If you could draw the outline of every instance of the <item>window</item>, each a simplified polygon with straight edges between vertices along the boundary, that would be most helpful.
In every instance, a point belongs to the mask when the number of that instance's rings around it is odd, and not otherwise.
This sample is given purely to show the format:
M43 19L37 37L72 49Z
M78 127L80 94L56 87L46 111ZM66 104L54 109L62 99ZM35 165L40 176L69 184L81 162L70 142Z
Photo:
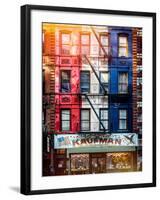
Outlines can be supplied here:
M120 72L119 75L119 81L118 86L119 88L118 89L119 93L126 94L124 93L128 93L128 73L126 72Z
M70 54L70 50L71 48L70 44L71 42L71 38L70 33L61 33L61 54L68 55Z
M90 129L90 109L81 109L81 130L84 131L89 131Z
M42 36L42 51L44 55L45 53L45 31L43 31Z
M89 173L89 154L71 154L71 173L75 174L75 170L76 172L76 174L82 174L82 170L84 174Z
M88 55L90 52L90 34L88 33L84 33L86 34L81 34L81 54L86 55Z
M102 86L103 84L103 89L101 85L100 86L100 93L104 93L104 88L107 93L108 91L108 85L109 79L108 72L100 72L100 79Z
M70 110L66 109L62 110L61 111L61 130L64 131L69 131L70 129Z
M119 50L118 51L119 57L128 57L128 37L123 35L120 35L119 38Z
M88 71L81 71L80 79L81 91L83 93L89 93L90 91L90 72Z
M142 84L142 77L137 77L137 86L141 86Z
M107 170L111 170L118 171L123 169L123 170L127 169L125 170L132 170L133 166L133 160L132 153L124 152L120 152L116 153L107 153L107 166L106 164Z
M66 70L65 71L61 71L61 92L66 93L66 92L70 92L71 90L70 75L70 71Z
M103 124L103 126L101 124L100 125L100 130L103 130L103 127L104 126L107 131L108 127L108 109L102 109L104 108L100 109L100 119Z
M120 109L119 112L119 129L126 130L127 128L127 110L125 109Z
M100 55L104 55L104 51L103 50L104 48L105 52L108 56L109 45L108 36L109 35L104 34L100 34L100 41L102 46L103 46L103 48L102 50L102 47L100 47Z

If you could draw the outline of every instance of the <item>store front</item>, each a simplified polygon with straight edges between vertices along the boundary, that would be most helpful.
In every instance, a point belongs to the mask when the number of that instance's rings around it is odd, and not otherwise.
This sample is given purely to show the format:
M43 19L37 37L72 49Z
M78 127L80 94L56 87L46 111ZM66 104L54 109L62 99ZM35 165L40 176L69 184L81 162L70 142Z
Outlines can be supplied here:
M136 171L135 165L137 161L135 160L137 160L136 156L137 152L136 151L134 152L112 152L108 153L104 152L100 153L73 153L69 155L70 167L71 168L67 171L70 171L70 174L74 175L83 174L93 174L104 173L123 172Z
M66 152L62 155L57 155L56 164L58 166L57 170L61 174L68 175L89 174L107 173L122 172L137 171L137 137L134 133L126 136L126 134L122 134L102 135L93 135L89 139L85 137L87 136L69 134L67 135L58 135L54 137L54 147L57 148L57 152ZM132 137L132 142L131 140L129 137Z

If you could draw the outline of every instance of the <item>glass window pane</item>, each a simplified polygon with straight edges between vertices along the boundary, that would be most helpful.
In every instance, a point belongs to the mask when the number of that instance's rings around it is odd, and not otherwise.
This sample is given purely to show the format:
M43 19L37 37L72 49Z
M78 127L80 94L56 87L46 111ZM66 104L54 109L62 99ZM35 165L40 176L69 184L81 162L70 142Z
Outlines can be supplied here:
M125 110L119 110L119 115L120 119L126 119L127 117L127 111Z
M90 39L89 34L83 34L85 35L81 35L81 44L84 45L89 45L89 41Z
M119 129L127 129L127 127L126 120L119 120Z
M126 46L127 44L127 37L125 36L120 36L119 39L119 46Z
M101 110L101 117L100 115L101 119L108 119L108 110Z
M89 120L89 110L82 110L81 113L81 120Z
M81 130L85 131L83 130L89 130L89 121L81 121Z
M68 110L63 110L62 113L62 120L70 120L70 111Z
M127 54L127 48L125 47L119 47L119 56L122 57L120 56L125 56L126 58Z
M127 93L128 91L128 73L126 72L123 72L119 73L119 92L123 93Z
M104 83L108 83L108 73L105 72L101 72L100 74L101 82Z
M71 154L71 170L79 170L81 171L82 169L85 170L89 169L89 155L87 154Z
M69 81L70 77L70 72L68 71L63 71L62 74L62 80L65 81Z
M89 50L90 50L89 46L82 46L81 49L81 54L88 55L89 54Z
M70 53L70 46L68 45L63 45L62 48L62 52L60 53L67 55L71 54Z
M112 170L112 169L116 170L127 169L131 169L132 167L132 154L130 153L123 153L119 152L121 153L107 153L107 169L110 170L108 169Z
M123 84L119 84L119 92L122 93L127 93L128 91L128 85L126 84L121 83Z
M108 129L108 121L101 121L103 125L105 128L106 129ZM101 129L103 129L102 124L100 128Z
M69 44L70 42L70 34L64 33L62 35L62 44Z
M85 82L88 82L89 80L89 72L81 72L81 80Z
M81 72L81 92L89 92L90 86L90 73L88 72Z
M128 40L126 36L119 36L119 56L121 57L122 56L127 57L128 55Z
M62 89L61 87L62 90L60 91L65 92L69 92L70 90L70 83L62 83Z
M62 121L62 128L63 132L64 130L69 131L70 129L70 121Z
M70 71L62 71L61 74L61 91L64 92L69 92L70 90Z
M108 36L104 35L101 35L100 38L101 40L101 44L104 46L108 46Z

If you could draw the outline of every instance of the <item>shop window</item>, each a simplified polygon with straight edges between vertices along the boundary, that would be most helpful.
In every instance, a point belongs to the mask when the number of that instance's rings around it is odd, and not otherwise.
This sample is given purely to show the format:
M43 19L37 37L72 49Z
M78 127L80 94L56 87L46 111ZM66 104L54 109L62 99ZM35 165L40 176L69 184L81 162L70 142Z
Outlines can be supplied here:
M81 131L89 131L90 129L90 109L81 109Z
M108 109L102 109L104 108L100 109L100 120L103 124L103 125L107 131L108 127ZM100 125L100 130L103 130L103 128L101 124Z
M119 112L119 129L122 130L126 130L127 128L127 110L125 109L120 109Z
M118 42L119 40L119 44L118 55L120 57L128 57L128 37L125 35L119 35Z
M65 71L61 71L61 79L60 77L61 81L61 89L60 87L61 92L66 93L66 92L70 92L71 88L71 84L70 81L71 83L70 78L70 71L66 70Z
M101 85L100 86L100 93L104 93L104 88L107 93L108 91L108 86L109 80L109 76L108 72L100 72L100 79L102 86L103 84L103 89Z
M71 154L71 173L74 174L82 174L89 173L89 154Z
M128 73L126 72L119 72L118 83L118 91L120 94L124 94L128 93Z
M92 168L92 172L93 174L98 173L105 173L106 171L106 159L104 158L92 158L91 162L92 166L91 170Z
M70 54L71 44L70 46L71 41L71 37L70 33L61 33L61 54L65 55L69 55Z
M89 33L85 33L83 34L82 32L80 39L81 37L80 41L81 49L81 54L84 55L89 55L90 53L90 34Z
M104 55L104 52L105 50L105 54L107 54L108 56L109 48L109 44L108 35L106 34L100 34L100 44L101 42L100 50L100 55ZM102 50L104 49L104 51Z
M64 131L69 131L70 129L70 110L68 109L65 109L61 110L61 130Z
M107 170L112 170L116 171L117 169L117 171L124 170L132 170L133 168L133 157L132 153L125 152L127 153L107 153Z
M81 91L83 93L89 93L90 91L90 72L88 71L81 71L80 79Z

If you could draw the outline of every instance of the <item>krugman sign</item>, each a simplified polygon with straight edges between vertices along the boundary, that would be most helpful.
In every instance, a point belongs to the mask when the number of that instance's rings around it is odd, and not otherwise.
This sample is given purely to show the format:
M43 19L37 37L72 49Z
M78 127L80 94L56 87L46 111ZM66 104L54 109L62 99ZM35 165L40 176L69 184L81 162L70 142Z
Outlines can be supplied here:
M138 146L138 137L136 133L127 133L121 134L106 134L105 135L97 134L92 135L90 134L62 134L54 135L54 147L55 149L68 148L88 147L115 146Z

